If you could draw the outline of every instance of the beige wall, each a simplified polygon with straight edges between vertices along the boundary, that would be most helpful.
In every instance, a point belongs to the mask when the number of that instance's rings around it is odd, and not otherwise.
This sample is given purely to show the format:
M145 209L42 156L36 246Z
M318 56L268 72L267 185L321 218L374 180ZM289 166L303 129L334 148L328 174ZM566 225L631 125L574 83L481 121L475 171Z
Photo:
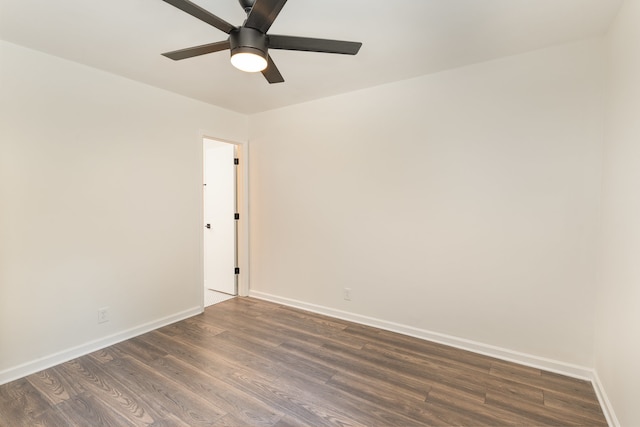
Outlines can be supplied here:
M602 278L598 300L598 310L596 334L596 369L621 425L626 426L640 426L640 408L637 403L640 396L640 126L640 1L625 1L607 39L609 55L608 97L604 148Z
M592 367L595 269L600 187L602 116L601 106L602 42L588 41L525 54L250 116L251 260L251 287L257 293L370 317L585 367ZM343 301L343 288L352 288L352 301Z
M202 303L201 229L202 201L202 141L198 138L201 130L217 138L246 141L247 117L2 41L0 49L0 383L20 371L19 366L57 361L72 349L101 342L173 316L198 310ZM109 306L112 321L97 325L97 308Z

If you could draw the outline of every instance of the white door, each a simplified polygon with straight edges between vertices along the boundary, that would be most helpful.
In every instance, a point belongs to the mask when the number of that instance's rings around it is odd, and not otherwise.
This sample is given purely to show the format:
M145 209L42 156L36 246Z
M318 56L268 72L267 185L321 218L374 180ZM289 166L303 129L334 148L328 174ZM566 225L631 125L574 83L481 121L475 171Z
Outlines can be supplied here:
M236 208L236 177L234 161L235 155L235 145L208 139L204 139L204 253L204 288L233 295L237 295L237 284L235 270L236 266L236 222L235 218Z

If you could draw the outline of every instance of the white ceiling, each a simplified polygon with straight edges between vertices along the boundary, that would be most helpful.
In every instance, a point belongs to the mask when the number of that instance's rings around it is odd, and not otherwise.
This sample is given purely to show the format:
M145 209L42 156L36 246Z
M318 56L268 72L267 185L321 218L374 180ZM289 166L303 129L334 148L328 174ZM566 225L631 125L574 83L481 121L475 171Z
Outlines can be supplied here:
M160 0L0 0L0 38L21 45L123 76L228 109L249 114L320 98L585 38L604 34L623 0L290 0L284 7L269 33L360 41L364 44L357 56L274 50L270 52L285 79L285 83L269 85L260 73L250 74L236 70L229 62L229 52L225 51L175 62L159 55L164 52L226 39L227 35ZM238 27L246 16L236 0L194 0L203 7Z

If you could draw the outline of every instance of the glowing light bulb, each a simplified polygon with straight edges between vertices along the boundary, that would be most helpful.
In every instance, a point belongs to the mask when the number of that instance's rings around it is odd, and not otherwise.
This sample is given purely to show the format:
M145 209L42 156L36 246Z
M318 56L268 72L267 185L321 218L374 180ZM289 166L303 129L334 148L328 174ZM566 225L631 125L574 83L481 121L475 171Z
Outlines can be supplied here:
M247 52L240 52L232 55L231 60L232 65L238 69L247 72L259 72L263 70L267 67L267 60L263 57L259 55L253 53Z

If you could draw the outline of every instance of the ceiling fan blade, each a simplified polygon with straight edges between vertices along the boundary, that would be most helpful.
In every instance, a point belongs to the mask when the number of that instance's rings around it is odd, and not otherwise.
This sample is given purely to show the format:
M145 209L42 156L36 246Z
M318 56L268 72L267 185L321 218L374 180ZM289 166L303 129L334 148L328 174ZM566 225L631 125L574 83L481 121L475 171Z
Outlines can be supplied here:
M179 50L163 53L162 55L173 60L180 60L193 57L215 52L221 51L230 48L230 44L229 39L225 41L218 42L197 46L191 47Z
M188 0L162 0L167 3L203 21L228 34L236 28L236 27L227 22Z
M268 55L268 60L266 69L262 71L262 73L268 82L271 84L284 82L284 79L272 59L270 55Z
M267 32L285 4L287 0L256 0L248 16L244 26L256 29L263 33Z
M277 49L328 53L356 55L363 43L346 41L300 37L281 35L268 35L268 47L272 49Z

